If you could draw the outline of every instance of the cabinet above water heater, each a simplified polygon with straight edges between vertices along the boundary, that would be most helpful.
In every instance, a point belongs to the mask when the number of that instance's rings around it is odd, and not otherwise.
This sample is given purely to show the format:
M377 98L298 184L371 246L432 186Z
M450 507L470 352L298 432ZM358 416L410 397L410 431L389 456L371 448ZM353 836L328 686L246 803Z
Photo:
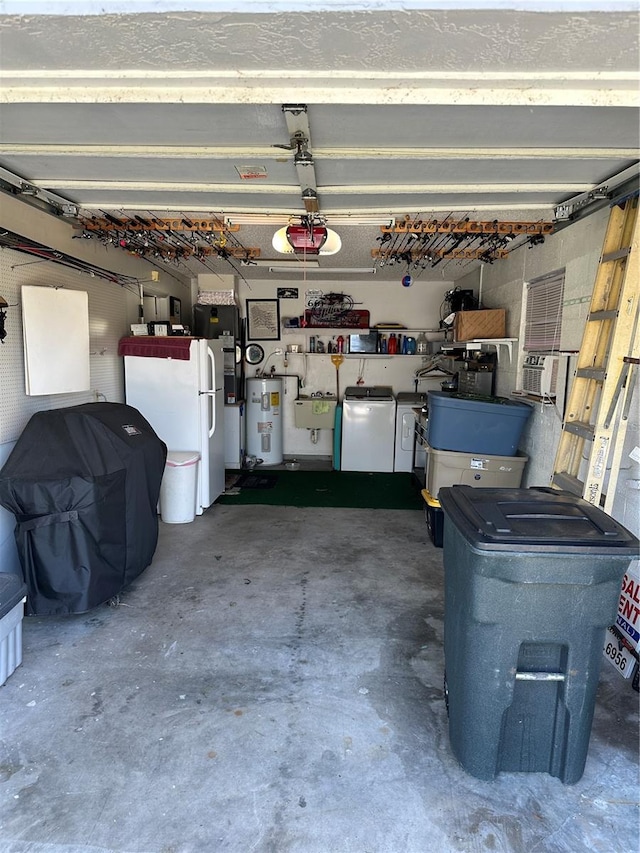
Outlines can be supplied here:
M194 319L193 330L195 336L213 339L218 338L225 334L233 337L236 342L240 337L240 318L239 307L232 305L221 305L195 304L194 309Z

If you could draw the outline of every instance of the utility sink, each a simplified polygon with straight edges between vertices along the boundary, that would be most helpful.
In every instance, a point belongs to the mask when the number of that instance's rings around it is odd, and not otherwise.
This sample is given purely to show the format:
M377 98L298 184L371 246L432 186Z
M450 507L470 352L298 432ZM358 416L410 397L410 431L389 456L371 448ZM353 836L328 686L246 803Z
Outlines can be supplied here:
M335 410L337 402L335 397L318 397L306 398L300 397L294 401L294 413L295 425L297 428L316 429L334 429Z

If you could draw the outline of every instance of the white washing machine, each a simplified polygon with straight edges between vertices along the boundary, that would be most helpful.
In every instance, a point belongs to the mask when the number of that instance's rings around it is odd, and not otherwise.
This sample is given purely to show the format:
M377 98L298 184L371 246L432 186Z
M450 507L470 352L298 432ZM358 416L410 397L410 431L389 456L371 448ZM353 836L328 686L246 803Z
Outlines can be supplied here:
M416 421L414 409L422 407L427 401L427 394L418 392L399 392L396 397L395 439L394 458L394 472L411 472L415 469L424 470L425 460L425 449L415 443L415 431Z
M346 388L342 405L342 429L341 470L350 471L381 472L394 472L394 450L396 401L390 386L353 386Z

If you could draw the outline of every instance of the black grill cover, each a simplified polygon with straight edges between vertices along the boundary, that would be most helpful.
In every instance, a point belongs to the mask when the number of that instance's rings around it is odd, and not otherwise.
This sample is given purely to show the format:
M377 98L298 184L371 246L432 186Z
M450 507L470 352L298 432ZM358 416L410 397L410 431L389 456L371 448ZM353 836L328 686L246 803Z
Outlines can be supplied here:
M100 402L38 413L31 418L0 473L0 504L16 516L15 535L27 590L27 613L31 615L56 615L86 612L115 596L150 564L157 544L158 530L157 503L168 449L137 409L123 404Z

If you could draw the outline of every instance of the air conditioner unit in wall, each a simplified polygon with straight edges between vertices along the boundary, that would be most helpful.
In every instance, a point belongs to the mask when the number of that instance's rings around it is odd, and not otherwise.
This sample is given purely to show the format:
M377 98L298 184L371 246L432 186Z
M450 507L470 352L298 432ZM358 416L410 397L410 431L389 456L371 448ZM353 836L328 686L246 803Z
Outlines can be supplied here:
M530 354L525 359L522 371L522 391L533 396L552 397L556 396L556 389L559 359L559 355Z

